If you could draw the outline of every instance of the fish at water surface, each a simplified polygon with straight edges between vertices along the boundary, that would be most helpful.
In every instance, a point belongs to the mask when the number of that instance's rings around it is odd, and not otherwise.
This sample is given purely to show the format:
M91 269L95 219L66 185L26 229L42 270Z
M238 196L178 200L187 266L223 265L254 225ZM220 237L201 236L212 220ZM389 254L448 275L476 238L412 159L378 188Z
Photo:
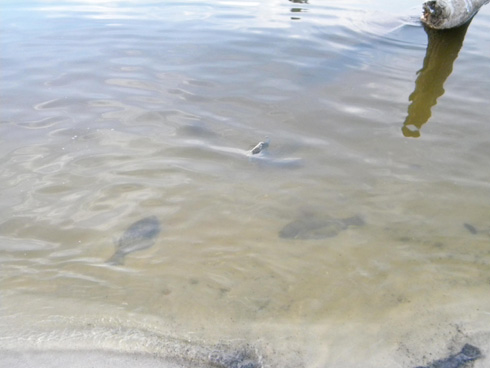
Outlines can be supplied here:
M123 264L125 256L130 253L149 248L154 245L155 241L161 230L160 222L156 216L151 216L142 219L132 224L124 233L117 243L116 253L106 262L112 265L119 265Z

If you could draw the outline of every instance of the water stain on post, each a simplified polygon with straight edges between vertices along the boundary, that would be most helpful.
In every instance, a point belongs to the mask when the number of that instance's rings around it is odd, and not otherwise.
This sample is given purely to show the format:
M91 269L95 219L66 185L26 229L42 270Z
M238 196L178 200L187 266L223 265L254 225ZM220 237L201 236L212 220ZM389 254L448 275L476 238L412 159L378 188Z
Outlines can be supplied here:
M111 258L107 260L107 263L113 265L119 265L123 264L125 256L130 253L149 248L154 245L155 241L161 230L160 222L156 216L149 216L134 223L127 229L119 240L117 244L116 252Z

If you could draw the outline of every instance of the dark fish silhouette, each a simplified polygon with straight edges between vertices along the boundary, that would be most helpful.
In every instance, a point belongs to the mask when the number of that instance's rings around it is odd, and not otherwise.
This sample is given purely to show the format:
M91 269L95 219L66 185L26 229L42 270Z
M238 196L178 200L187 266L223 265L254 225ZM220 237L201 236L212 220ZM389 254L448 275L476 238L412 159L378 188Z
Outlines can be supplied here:
M436 29L447 29L461 26L469 22L482 6L489 2L487 0L433 0L423 3L423 13L421 20L426 26Z
M113 265L119 265L123 264L125 256L130 253L148 248L154 245L155 241L161 230L159 219L155 216L150 216L136 222L131 225L124 233L117 243L117 248L115 254L106 262Z
M464 367L467 362L473 361L482 357L481 351L476 347L469 344L465 344L460 353L452 355L445 359L437 360L426 366L420 366L415 368L457 368Z
M318 218L311 214L307 214L302 217L285 225L279 232L280 238L301 239L305 240L312 239L320 239L332 237L351 226L360 226L364 225L364 220L358 215L344 219L326 218Z
M466 223L464 223L464 227L472 234L477 234L478 232L478 231L473 225Z

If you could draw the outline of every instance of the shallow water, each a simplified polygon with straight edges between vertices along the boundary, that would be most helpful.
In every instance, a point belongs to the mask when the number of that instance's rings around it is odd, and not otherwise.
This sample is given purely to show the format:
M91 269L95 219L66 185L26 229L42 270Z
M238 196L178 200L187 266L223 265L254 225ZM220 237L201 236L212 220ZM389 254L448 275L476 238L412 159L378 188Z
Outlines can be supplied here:
M485 357L473 363L476 368L490 364L490 131L488 127L490 84L490 7L484 7L466 30L429 36L416 20L420 1L214 1L159 2L155 1L93 2L33 1L3 1L1 14L0 207L0 365L75 366L82 351L93 366L109 358L119 365L182 366L237 365L226 357L247 355L262 367L416 367L460 351L465 342L479 347ZM155 215L162 225L154 246L127 254L123 266L106 264L124 233L135 221ZM359 226L340 226L333 233L315 225L359 217ZM279 236L290 223L305 224L301 238ZM269 136L270 147L256 156L247 151Z

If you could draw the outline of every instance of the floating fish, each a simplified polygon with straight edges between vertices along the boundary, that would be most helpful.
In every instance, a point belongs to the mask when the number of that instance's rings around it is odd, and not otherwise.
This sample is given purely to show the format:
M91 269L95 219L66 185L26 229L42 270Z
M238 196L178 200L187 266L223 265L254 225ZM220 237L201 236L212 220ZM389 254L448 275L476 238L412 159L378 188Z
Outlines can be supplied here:
M296 168L302 165L302 160L299 158L277 158L271 157L268 153L268 148L270 144L270 140L268 136L266 139L260 142L252 148L250 150L246 151L246 155L249 156L250 160L257 163L261 164L265 164L271 166L289 168Z
M415 368L460 368L465 367L467 362L473 361L482 357L481 351L476 347L469 344L465 344L460 353L452 355L445 359L437 360L426 366L420 366Z
M119 265L123 264L125 256L130 253L148 248L154 245L155 241L161 230L159 219L155 216L150 216L136 222L131 225L124 233L117 243L117 248L115 254L106 262L113 265Z
M330 218L320 218L308 213L302 217L287 224L279 231L279 235L281 238L310 240L311 239L322 239L337 236L342 231L351 226L360 226L364 225L364 221L361 216L357 215L352 217L342 219Z
M257 154L258 154L264 150L265 149L269 147L270 140L267 136L266 139L266 140L260 142L250 150L250 153L254 155Z

